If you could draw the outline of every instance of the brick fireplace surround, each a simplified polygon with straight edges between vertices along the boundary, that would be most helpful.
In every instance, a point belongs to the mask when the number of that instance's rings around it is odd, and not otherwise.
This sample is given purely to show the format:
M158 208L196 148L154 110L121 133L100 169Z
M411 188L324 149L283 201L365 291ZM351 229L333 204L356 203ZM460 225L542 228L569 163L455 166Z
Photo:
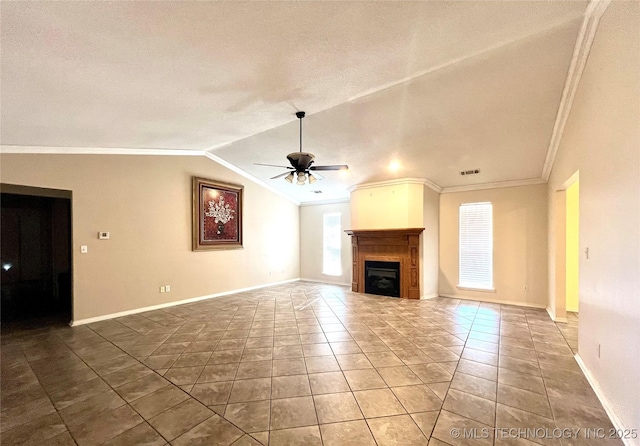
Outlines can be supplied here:
M352 291L361 293L365 293L365 261L400 262L400 298L420 299L420 270L419 237L425 228L409 228L407 229L357 230L345 230L347 234L351 236L352 246Z

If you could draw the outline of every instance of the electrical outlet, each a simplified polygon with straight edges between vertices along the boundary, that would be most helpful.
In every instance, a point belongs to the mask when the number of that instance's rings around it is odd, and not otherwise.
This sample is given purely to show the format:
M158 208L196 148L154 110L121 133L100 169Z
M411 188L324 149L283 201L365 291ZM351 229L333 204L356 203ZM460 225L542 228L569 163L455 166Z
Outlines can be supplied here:
M165 290L167 293L170 292L171 288L170 290L170 285L166 285L165 288Z
M165 286L161 286L160 289L160 293L165 293Z
M525 284L523 287L523 291L526 292L528 292L528 285Z

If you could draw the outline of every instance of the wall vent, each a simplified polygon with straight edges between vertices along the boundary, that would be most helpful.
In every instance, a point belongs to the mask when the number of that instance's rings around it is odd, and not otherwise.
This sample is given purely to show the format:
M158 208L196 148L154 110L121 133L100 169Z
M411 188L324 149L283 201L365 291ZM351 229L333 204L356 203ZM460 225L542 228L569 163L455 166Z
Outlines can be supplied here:
M467 175L479 174L480 172L480 170L478 169L473 169L475 170L470 170L462 171L461 170L460 175L464 176Z
M323 192L320 190L316 190L312 191L314 194L320 194Z

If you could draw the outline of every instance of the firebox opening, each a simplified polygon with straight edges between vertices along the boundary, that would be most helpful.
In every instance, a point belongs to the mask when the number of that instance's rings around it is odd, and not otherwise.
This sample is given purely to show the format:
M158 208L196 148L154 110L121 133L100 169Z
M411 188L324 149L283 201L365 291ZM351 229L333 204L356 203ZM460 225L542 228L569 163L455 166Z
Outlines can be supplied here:
M394 297L400 297L400 262L369 261L365 261L365 293Z

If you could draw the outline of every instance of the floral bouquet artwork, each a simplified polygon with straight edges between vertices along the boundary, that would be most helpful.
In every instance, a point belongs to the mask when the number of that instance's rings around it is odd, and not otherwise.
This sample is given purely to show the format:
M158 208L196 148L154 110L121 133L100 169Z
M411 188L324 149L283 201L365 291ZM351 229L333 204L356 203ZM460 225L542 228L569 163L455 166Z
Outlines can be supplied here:
M205 217L209 217L214 219L214 221L217 225L217 235L220 235L224 233L225 224L234 218L233 215L236 211L230 208L230 204L224 202L224 196L220 196L218 202L212 200L208 202L209 210L205 213Z
M242 247L242 186L227 184L194 177L193 182L194 207L193 250L215 249L230 249Z

